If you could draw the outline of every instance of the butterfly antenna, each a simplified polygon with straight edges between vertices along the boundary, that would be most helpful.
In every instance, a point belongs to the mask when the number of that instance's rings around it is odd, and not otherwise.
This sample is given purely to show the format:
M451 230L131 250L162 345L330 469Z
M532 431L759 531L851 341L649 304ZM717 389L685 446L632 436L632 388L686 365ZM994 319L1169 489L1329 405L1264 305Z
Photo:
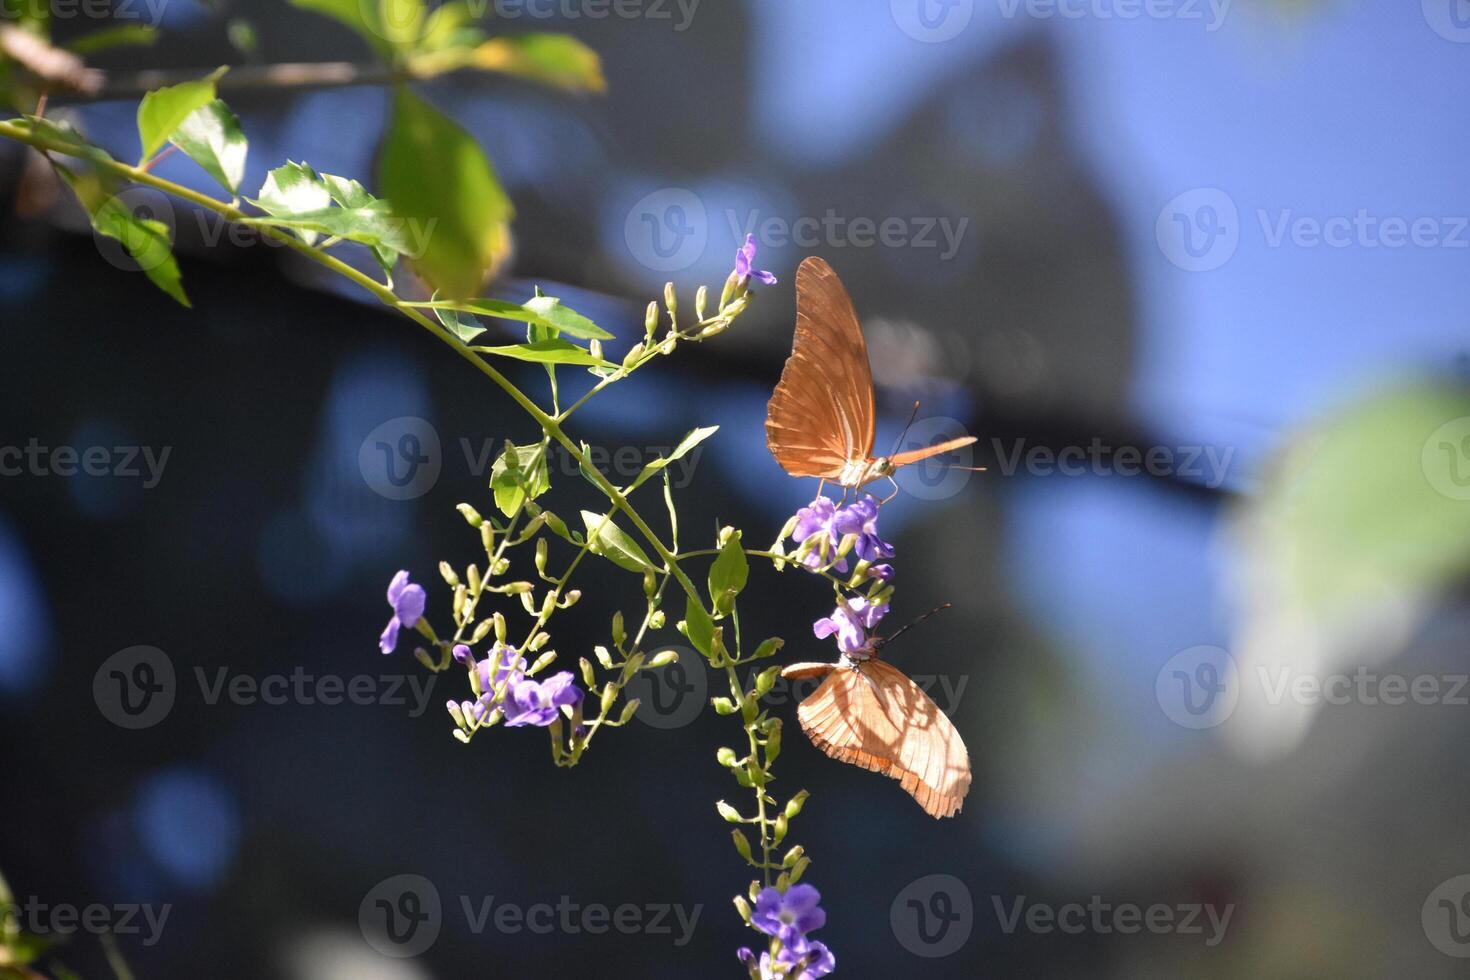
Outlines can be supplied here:
M912 425L915 419L920 406L920 401L916 400L909 418L894 444L893 450L888 454L891 456L897 454L909 429Z
M918 617L889 636L885 638L883 642L885 646L891 643L906 631L941 611L951 608L952 604L947 602L938 606L926 613Z

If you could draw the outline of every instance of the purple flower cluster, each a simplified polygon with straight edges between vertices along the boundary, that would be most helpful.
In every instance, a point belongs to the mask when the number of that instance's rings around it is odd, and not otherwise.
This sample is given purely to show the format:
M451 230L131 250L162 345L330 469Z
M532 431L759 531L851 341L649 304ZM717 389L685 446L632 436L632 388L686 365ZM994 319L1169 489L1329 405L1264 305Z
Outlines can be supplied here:
M473 666L477 673L481 695L470 710L472 717L479 721L497 706L501 709L507 727L537 726L546 727L556 720L563 706L574 707L584 700L584 692L575 684L571 672L562 671L541 682L526 676L525 660L514 647L497 644L487 659L476 663L469 648L462 644L454 647L454 656L460 663Z
M758 957L750 948L741 948L736 954L750 971L751 977L760 980L815 980L832 972L835 967L835 957L822 942L810 939L808 934L822 927L826 921L825 911L820 907L820 893L812 885L796 884L783 893L772 887L765 888L758 895L749 921L754 928L779 940L779 948L775 954L764 952Z
M861 595L840 600L832 615L818 620L813 625L814 635L820 640L836 634L839 652L849 654L864 647L868 642L868 634L889 611L888 602L875 603Z
M397 645L400 627L414 628L423 615L426 603L426 593L422 586L410 582L408 570L400 570L392 579L387 591L387 601L395 612L380 637L380 650L385 654L393 652Z
M871 563L881 558L890 558L895 554L892 545L882 539L877 532L878 503L870 494L852 504L839 509L829 497L820 496L797 512L792 538L799 543L815 538L802 562L809 569L818 570L830 563L840 574L848 571L847 558L833 559L843 538L850 534L857 537L853 550L861 560ZM886 581L892 577L893 569L889 564L872 565L868 573L870 577ZM825 537L827 553L825 563L821 549Z

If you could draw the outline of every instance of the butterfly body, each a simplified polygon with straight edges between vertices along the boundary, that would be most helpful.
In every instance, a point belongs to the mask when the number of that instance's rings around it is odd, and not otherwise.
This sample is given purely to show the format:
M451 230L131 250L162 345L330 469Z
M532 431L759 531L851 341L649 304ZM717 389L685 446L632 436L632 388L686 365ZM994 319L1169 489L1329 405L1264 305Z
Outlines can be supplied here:
M786 472L795 477L818 477L851 489L892 476L901 467L975 443L975 437L964 437L887 457L873 456L876 425L875 399L869 359L858 316L844 287L831 266L816 256L802 261L796 276L797 320L792 350L768 406L766 429L768 449Z

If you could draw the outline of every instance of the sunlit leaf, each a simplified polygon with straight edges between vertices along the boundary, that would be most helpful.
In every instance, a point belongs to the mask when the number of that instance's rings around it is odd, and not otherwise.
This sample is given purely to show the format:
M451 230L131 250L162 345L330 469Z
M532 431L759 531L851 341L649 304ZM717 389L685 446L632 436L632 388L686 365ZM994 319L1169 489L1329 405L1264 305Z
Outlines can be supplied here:
M454 300L437 300L405 304L429 309L451 309L490 317L517 321L549 328L585 339L614 339L612 335L586 318L563 306L553 297L537 297L524 304L519 304L487 298Z
M486 331L485 327L473 316L454 309L434 308L433 312L441 323L463 342L469 343Z
M378 184L398 217L413 227L429 228L421 252L411 260L417 273L451 300L472 296L480 289L488 272L507 251L513 208L486 156L477 143L463 128L401 86L396 93L392 119L380 157Z
M528 489L533 500L549 489L550 483L545 451L540 443L522 446L509 445L492 467L491 486L497 506L506 517L512 516L521 505Z
M593 553L606 558L621 567L634 572L641 572L656 569L640 547L610 520L605 520L603 515L590 511L581 512Z
M669 455L660 457L648 463L629 489L635 488L657 473L683 457L705 440L718 431L719 426L698 427L687 434Z
M244 174L248 145L238 119L223 101L217 99L197 109L184 120L170 140L232 194L237 195Z
M160 35L156 27L135 24L109 27L87 33L73 40L65 46L68 50L84 58L112 48L127 46L146 46L154 44Z
M272 216L283 217L320 212L330 208L332 204L332 196L313 169L308 164L289 162L270 171L253 203ZM300 232L302 238L309 244L315 243L317 236L314 230L307 229Z
M470 58L470 64L479 69L510 74L575 92L604 92L606 85L599 56L579 40L566 34L538 34L491 38L475 48Z
M162 88L148 93L142 98L137 111L137 126L142 147L140 164L145 162L158 151L193 112L216 99L216 81L228 68L221 67L205 78Z
M710 570L708 581L709 590L715 610L722 615L727 614L732 610L736 598L745 587L749 574L748 561L741 545L739 531L730 536Z
M700 653L706 656L710 655L713 644L714 623L709 614L693 596L687 596L686 601L686 612L685 619L686 635Z
M157 286L185 307L192 305L182 287L182 276L172 250L168 226L159 220L139 218L129 208L124 200L113 194L110 186L91 179L80 178L65 167L58 166L57 170L76 192L79 200L88 213L94 230L99 234L119 242L146 276Z
M584 366L606 366L607 362L593 356L586 349L563 340L552 339L542 341L500 346L482 346L471 348L477 352L546 364L566 364Z

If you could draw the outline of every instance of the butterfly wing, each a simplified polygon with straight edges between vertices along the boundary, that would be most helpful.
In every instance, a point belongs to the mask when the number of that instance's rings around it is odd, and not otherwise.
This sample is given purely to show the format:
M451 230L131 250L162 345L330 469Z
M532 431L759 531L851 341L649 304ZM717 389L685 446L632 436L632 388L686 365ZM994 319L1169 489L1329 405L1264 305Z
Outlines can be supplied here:
M977 441L976 437L970 436L965 436L931 446L896 454L889 459L890 464L896 468L918 462L936 456L941 455L972 444Z
M797 317L793 347L768 406L766 429L768 448L785 471L792 476L835 479L849 461L865 459L872 454L875 420L874 394L868 355L857 315L848 294L833 269L821 258L809 257L802 262L796 275Z
M955 727L933 701L914 682L896 668L876 658L860 664L858 669L834 669L811 695L798 706L798 720L811 741L829 756L900 780L902 785L929 814L937 818L958 814L972 781L967 751Z

